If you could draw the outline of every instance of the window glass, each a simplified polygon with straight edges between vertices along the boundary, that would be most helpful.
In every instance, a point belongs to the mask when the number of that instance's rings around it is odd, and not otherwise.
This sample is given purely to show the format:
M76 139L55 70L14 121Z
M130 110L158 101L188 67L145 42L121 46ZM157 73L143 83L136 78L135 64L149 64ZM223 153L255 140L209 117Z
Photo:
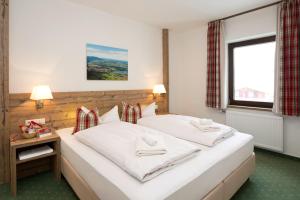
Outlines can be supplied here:
M276 47L275 36L266 37L233 43L230 43L228 47L229 65L229 101L230 105L235 105L257 107L265 107L270 108L273 106L274 96L274 83L275 61L275 51Z
M234 99L237 100L246 101L269 102L273 102L274 96L274 73L275 51L275 42L266 43L235 48L234 51Z

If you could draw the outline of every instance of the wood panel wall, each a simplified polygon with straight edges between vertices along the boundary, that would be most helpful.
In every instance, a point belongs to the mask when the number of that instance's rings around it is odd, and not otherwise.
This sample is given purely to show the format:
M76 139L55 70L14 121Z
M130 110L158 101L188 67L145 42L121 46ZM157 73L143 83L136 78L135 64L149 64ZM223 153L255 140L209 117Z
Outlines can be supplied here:
M119 113L121 110L121 102L123 101L133 103L149 104L154 101L152 91L150 90L132 90L110 91L82 92L54 92L53 95L54 99L45 101L44 104L44 108L37 110L35 107L35 102L29 99L30 95L29 93L23 94L10 94L10 119L9 121L10 133L18 132L19 130L18 125L24 123L24 120L29 119L42 118L46 118L46 122L48 126L56 129L75 126L75 121L76 109L83 105L90 109L97 107L101 115L111 109L115 105L119 105ZM167 112L167 100L165 96L161 96L154 100L158 103L158 112L163 113Z
M8 6L9 0L0 0L0 183L8 181L9 175L9 166L7 157L9 153L8 142L8 137L9 133L8 126L8 100L9 102L8 93L8 85L9 83L8 76L9 78L8 69L9 60L8 62L9 54L8 48L9 40L8 35L9 23L8 25L9 19Z
M167 93L165 94L167 101L167 111L169 111L169 30L167 29L163 29L162 32L162 41L163 59L163 83L166 89Z

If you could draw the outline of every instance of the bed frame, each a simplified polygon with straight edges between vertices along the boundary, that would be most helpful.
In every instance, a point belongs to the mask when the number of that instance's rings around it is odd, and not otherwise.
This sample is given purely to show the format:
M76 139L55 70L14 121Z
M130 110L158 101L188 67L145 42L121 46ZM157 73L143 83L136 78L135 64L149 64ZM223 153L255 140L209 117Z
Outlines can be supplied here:
M255 155L254 153L248 158L236 169L220 183L204 197L203 200L229 200L239 189L248 179L253 172L255 168ZM62 156L62 173L79 198L82 200L101 200L96 194L89 186L86 182L76 171L72 166L69 161ZM181 191L180 196L176 192L167 199L177 199L182 199L182 194L186 193L188 196L188 186L186 191ZM124 195L117 195L123 193L115 187L115 189L119 191L112 193L116 196L109 199L129 199ZM189 184L197 184L192 182Z

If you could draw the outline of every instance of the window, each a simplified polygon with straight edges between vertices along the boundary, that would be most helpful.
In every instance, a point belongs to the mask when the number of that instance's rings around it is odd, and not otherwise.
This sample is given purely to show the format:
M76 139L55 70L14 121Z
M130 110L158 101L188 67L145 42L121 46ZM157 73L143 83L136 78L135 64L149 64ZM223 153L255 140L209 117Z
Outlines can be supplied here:
M261 38L228 44L229 68L229 104L232 105L269 108L273 107L274 93L274 81L275 59L275 49L276 45L275 40L275 36Z

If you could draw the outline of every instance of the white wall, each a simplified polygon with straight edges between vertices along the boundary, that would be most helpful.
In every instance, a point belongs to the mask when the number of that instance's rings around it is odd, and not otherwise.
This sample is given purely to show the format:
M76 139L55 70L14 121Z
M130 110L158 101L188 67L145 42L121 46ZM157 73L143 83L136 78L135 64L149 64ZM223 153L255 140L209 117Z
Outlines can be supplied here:
M206 91L206 58L207 54L206 49L206 25L198 28L186 31L170 31L170 70L169 68L170 75L170 111L174 113L187 114L187 115L208 117L225 124L224 115L218 111L205 107Z
M266 36L272 35L276 34L276 20L277 6L273 6L243 15L229 19L225 21L225 42L233 42L241 40Z
M207 41L206 37L207 31L207 26L203 25L193 29L183 30L172 30L170 33L170 112L195 116L212 118L218 122L225 123L225 114L213 109L207 108L205 105L206 93L206 77ZM227 20L225 25L226 27L225 31L226 35L225 42L229 42L275 34L276 30L276 7L271 7L266 9L265 9ZM290 155L300 157L300 118L292 118L284 118L284 153Z
M91 91L133 89L141 89L152 88L154 84L162 82L162 64L161 29L105 13L98 10L64 0L10 0L10 52L10 93L31 92L33 85L44 84L49 84L53 91ZM129 75L129 81L87 81L86 74L86 43L91 43L128 49Z

